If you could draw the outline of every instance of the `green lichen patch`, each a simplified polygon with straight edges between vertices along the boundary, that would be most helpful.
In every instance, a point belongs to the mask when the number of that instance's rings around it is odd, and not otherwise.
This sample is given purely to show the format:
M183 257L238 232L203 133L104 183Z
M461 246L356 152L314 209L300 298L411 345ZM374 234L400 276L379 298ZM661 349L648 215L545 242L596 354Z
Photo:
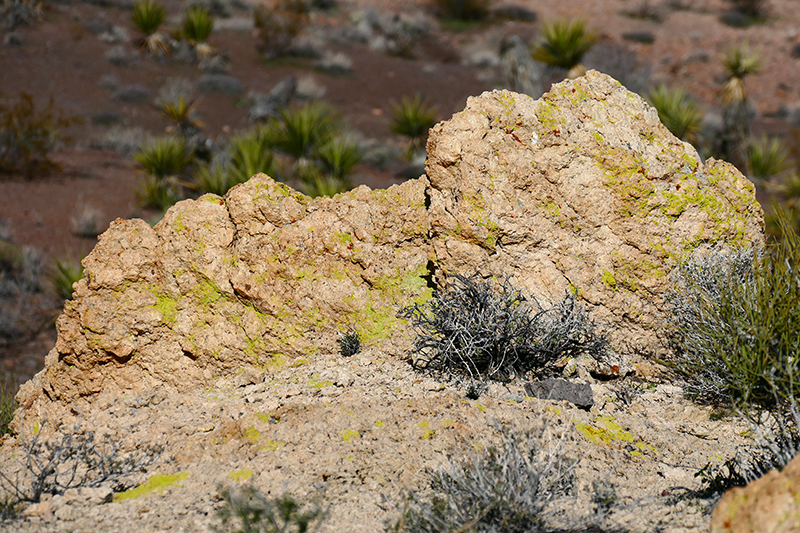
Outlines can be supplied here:
M591 424L576 423L575 427L584 437L588 441L598 445L601 445L626 447L631 455L641 457L645 455L651 455L656 453L655 447L640 441L636 441L632 433L624 429L616 422L614 417L606 415L597 415Z
M350 442L361 438L361 433L356 430L344 430L339 433L344 442Z
M185 480L190 473L187 472L172 474L159 474L151 476L146 482L130 490L119 493L114 496L113 501L118 503L129 499L136 499L147 495L155 491L162 495L167 488L174 485L181 486L179 482Z
M229 478L237 482L242 482L246 481L252 477L255 473L249 468L245 468L238 471L230 472L228 475Z

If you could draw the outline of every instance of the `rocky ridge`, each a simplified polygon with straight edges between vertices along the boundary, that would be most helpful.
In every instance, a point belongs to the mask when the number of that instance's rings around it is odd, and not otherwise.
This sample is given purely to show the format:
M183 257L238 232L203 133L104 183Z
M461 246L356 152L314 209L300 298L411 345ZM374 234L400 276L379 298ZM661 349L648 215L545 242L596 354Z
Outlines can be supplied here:
M743 428L734 420L712 424L708 411L684 401L678 387L667 384L631 386L630 379L653 377L648 357L666 353L661 330L669 269L686 254L700 253L719 242L740 246L762 241L763 220L752 186L731 164L710 160L703 164L691 145L678 141L661 125L653 109L610 77L591 71L585 77L557 84L539 100L501 90L470 99L464 111L431 130L425 176L384 191L362 187L331 199L311 199L265 176L257 176L222 197L210 195L175 205L154 229L139 220L116 221L84 262L86 273L58 321L58 340L41 373L21 388L14 429L67 426L77 421L117 437L130 449L157 442L170 452L161 469L187 475L162 494L107 504L111 508L59 497L29 509L23 527L92 531L101 518L106 531L161 530L166 517L175 517L169 528L205 529L213 522L214 486L247 478L266 493L291 491L304 499L322 491L332 509L323 531L377 531L384 518L396 518L403 491L425 487L425 470L441 462L443 454L463 455L467 447L496 439L492 420L522 428L546 419L557 431L563 451L579 459L577 513L592 513L589 490L593 482L612 482L624 504L609 519L634 531L648 531L667 523L675 530L695 530L709 522L701 507L678 497L699 483L692 476L715 455L732 456ZM602 374L617 381L597 383L589 372L579 371L580 379L591 384L595 402L589 412L564 403L526 398L521 382L492 387L481 400L465 400L462 390L415 373L406 360L412 332L397 315L399 307L427 299L456 272L506 277L537 301L552 302L574 290L608 335L613 350ZM337 333L358 330L368 348L356 357L343 360L336 350ZM21 443L20 437L7 439L1 454L8 458Z

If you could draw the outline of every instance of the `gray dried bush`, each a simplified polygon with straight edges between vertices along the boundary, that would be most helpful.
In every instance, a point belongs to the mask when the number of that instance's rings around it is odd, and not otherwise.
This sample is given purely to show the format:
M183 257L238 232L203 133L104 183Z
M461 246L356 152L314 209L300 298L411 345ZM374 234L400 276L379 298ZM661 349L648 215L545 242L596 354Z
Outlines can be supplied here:
M487 380L508 380L535 370L541 370L562 357L583 354L598 356L605 351L607 344L605 338L595 336L595 325L574 294L568 292L561 302L545 309L533 298L526 298L506 280L501 283L482 280L477 273L470 276L454 275L448 290L438 292L426 304L415 304L401 310L400 315L410 320L417 333L414 349L419 356L415 362L416 368L453 378L465 384L471 396L479 395Z
M107 435L96 439L94 431L82 429L80 418L68 432L61 432L44 439L43 424L32 438L26 437L24 430L19 434L23 445L21 479L18 474L13 479L0 471L0 488L20 502L39 502L44 494L58 495L71 488L96 487L108 483L116 483L115 490L125 489L121 482L123 478L137 472L145 472L147 467L158 460L162 451L160 446L149 445L140 451L124 453L120 452L120 443Z
M563 520L559 511L573 491L575 461L564 456L556 444L546 445L549 427L544 423L535 430L519 433L499 427L502 441L499 446L492 446L482 452L472 452L463 459L450 461L431 474L432 497L426 500L413 493L408 493L404 511L397 522L387 524L386 531L414 533L452 532L507 533L531 533L549 531L585 530L585 520L573 517L574 529L566 529L558 524Z
M224 533L303 533L318 530L324 519L324 512L316 506L303 510L304 506L298 502L289 494L270 500L254 487L248 486L241 488L227 488L220 486L219 490L224 502L217 514L222 527L212 526L213 531ZM314 529L310 529L313 524L317 524Z

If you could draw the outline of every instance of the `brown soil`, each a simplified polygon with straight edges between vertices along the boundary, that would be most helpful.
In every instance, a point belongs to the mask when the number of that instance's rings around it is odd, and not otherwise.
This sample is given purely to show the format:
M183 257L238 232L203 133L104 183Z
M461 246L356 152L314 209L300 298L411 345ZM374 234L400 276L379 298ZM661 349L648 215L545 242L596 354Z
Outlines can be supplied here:
M733 45L746 41L761 50L762 70L747 80L749 95L759 114L754 132L786 132L791 128L776 116L783 105L800 101L800 69L790 51L799 41L800 14L793 0L771 0L769 22L740 30L723 25L718 18L730 5L722 0L684 2L690 9L673 9L678 2L650 1L663 15L662 23L642 20L623 15L647 3L640 0L562 0L554 4L522 0L512 3L536 12L539 23L500 22L455 32L436 26L429 36L416 43L411 58L389 57L360 44L326 44L326 49L345 52L353 60L353 77L331 77L313 70L307 60L267 63L261 58L250 30L218 29L209 41L230 59L230 73L250 91L265 93L288 75L312 77L327 89L325 100L337 108L355 129L389 144L401 143L388 132L388 102L419 92L436 104L441 120L463 108L466 98L501 84L497 69L476 67L461 61L461 49L480 41L496 46L504 35L515 33L530 41L542 20L581 15L609 41L635 52L640 64L652 68L651 82L685 86L704 106L713 107L723 74L718 57ZM33 95L38 106L45 107L51 98L65 116L77 119L66 133L72 139L51 157L61 170L29 180L16 176L0 176L3 202L0 217L10 229L12 243L41 249L47 265L56 257L86 255L97 241L74 235L70 222L86 207L101 211L103 225L118 217L140 216L133 191L144 174L129 157L91 148L110 128L97 120L109 113L122 128L138 128L160 135L171 125L152 103L170 77L195 81L202 75L195 65L173 59L159 61L138 52L133 42L138 36L126 7L73 3L47 3L41 23L13 30L20 45L7 44L10 31L0 30L0 90L6 99L23 92ZM30 321L33 312L42 325L13 340L0 339L1 367L21 380L31 376L56 338L51 318L58 312L58 301L39 296L44 301L19 320ZM204 133L212 139L248 128L247 107L238 104L242 96L202 94L195 103L205 124ZM410 12L424 8L427 2L410 0L342 0L337 13L313 15L315 23L321 28L347 24L350 10L376 6L382 11ZM362 165L353 181L381 188L399 180L392 172ZM140 103L120 102L107 87L112 74L120 86L139 85L149 97ZM130 42L105 43L94 30L102 25L123 27L131 37ZM123 46L134 58L128 66L114 66L105 56L113 46ZM623 33L649 30L656 39L652 45L623 41ZM168 28L176 28L183 2L167 0ZM234 10L234 17L247 18L246 11Z

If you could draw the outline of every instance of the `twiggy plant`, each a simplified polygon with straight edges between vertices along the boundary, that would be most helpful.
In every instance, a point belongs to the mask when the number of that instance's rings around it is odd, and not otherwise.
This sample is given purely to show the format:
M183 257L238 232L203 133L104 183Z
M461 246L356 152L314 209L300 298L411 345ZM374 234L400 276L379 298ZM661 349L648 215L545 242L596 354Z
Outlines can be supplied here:
M289 493L274 499L269 499L251 485L241 488L227 488L220 486L218 490L223 499L223 504L217 514L221 522L221 527L214 526L213 530L219 533L303 533L319 530L325 516L324 512L317 507L303 510L302 506Z

